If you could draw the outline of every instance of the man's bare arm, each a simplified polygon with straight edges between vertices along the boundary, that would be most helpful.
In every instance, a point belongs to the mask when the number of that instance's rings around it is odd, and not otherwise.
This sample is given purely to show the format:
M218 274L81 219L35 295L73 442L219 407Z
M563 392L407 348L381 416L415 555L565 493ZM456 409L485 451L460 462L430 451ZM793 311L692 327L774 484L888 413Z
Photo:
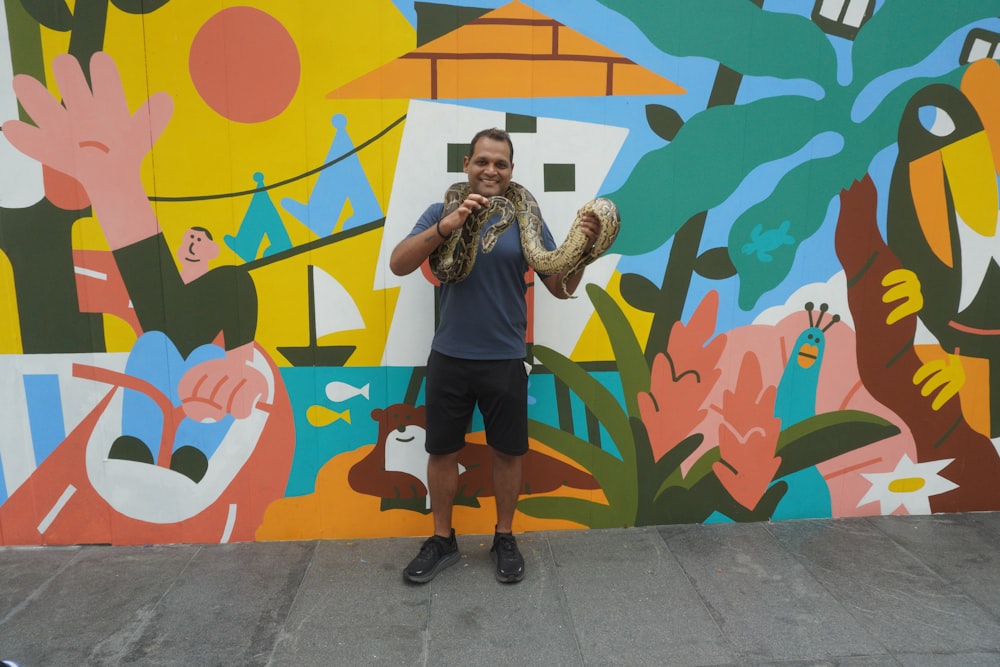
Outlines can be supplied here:
M440 246L453 231L464 225L470 214L488 205L489 200L481 195L471 193L466 200L454 211L420 234L403 239L394 249L390 257L389 267L394 274L400 276L408 275L418 268L436 248Z

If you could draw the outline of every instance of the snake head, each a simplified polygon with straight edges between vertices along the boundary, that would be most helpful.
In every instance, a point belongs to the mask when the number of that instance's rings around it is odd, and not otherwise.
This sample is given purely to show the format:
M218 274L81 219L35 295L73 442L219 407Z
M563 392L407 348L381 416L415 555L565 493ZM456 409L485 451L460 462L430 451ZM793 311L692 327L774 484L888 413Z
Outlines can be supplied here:
M481 239L481 245L484 253L490 253L493 249L499 237L499 234L496 229L496 224L483 232Z

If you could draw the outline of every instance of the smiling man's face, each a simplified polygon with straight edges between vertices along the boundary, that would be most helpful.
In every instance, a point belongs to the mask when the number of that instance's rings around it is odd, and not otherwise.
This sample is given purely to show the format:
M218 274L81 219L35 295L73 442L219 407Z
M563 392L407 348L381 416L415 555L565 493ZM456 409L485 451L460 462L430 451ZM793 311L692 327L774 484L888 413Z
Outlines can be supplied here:
M472 157L465 157L463 162L464 170L467 175L471 191L487 197L503 195L506 191L511 179L513 166L510 153L510 148L505 141L497 140L483 136L476 143Z

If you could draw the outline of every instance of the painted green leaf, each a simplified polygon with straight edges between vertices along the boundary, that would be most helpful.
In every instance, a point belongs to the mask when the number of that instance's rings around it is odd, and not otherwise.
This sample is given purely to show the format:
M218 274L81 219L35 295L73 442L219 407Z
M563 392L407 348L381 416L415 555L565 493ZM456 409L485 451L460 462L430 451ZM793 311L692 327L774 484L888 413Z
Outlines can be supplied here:
M614 197L624 217L639 222L622 231L615 249L625 255L641 254L662 246L693 216L713 209L735 193L751 170L791 155L824 133L828 134L815 156L798 156L803 162L789 165L771 193L735 220L729 239L729 257L740 278L739 307L750 310L764 293L780 284L787 276L800 244L817 230L838 193L865 174L875 154L895 142L899 115L910 96L922 86L937 82L957 83L961 70L956 59L954 69L933 77L906 80L905 68L921 62L964 26L1000 14L996 0L973 0L956 4L927 0L887 0L859 33L852 47L852 78L844 86L836 82L836 63L828 38L806 17L760 10L753 2L718 0L690 3L678 0L650 3L639 0L602 0L607 6L629 18L666 54L707 57L741 74L793 78L815 83L820 94L814 98L786 96L760 99L747 104L714 106L687 119L670 144L646 154ZM749 240L754 231L774 230L787 220L792 241L757 253ZM694 266L699 275L712 278L732 275L725 263ZM668 203L649 195L669 186ZM842 143L832 156L830 141ZM899 76L879 78L886 72L900 72ZM759 48L765 34L769 48Z
M1000 15L1000 7L995 0L962 0L958 2L942 2L938 0L886 0L882 6L858 33L852 48L852 62L855 86L866 85L884 73L911 66L921 61L939 46L944 38L975 21Z
M834 82L836 78L836 62L834 50L824 34L809 18L788 13L763 11L748 0L656 0L599 0L606 6L630 19L663 52L678 56L703 56L719 62L736 71L747 75L768 76L789 79L804 78L819 82Z
M615 443L631 442L631 432L627 417L616 398L602 385L580 366L563 355L545 346L535 345L532 353L557 377L567 385L570 390L576 393L605 428ZM625 458L627 454L619 449L619 453Z
M781 96L761 99L744 105L726 105L705 110L687 121L670 144L642 157L621 189L609 195L617 204L622 218L636 222L622 228L615 244L615 251L627 255L641 254L659 248L692 216L715 207L725 201L753 169L762 163L780 159L801 150L823 128L816 125L816 101L803 97ZM665 196L653 196L665 191Z
M643 422L639 418L633 417L630 421L636 453L635 462L635 469L631 471L635 481L637 502L633 525L649 525L655 522L655 515L653 499L655 490L659 482L658 475L658 470L647 431Z
M716 511L738 522L765 521L770 519L777 505L788 491L788 483L780 481L770 486L752 510L746 508L736 502L714 474L710 474L701 479L689 492L682 496L684 504L678 508L679 503L675 500L671 511L664 513L673 522L703 522ZM664 498L682 493L678 488L674 487L664 494Z
M608 498L634 505L634 500L629 499L635 495L633 480L627 477L623 462L609 453L571 434L539 421L529 420L529 435L549 447L566 456L592 474Z
M844 410L820 414L793 425L781 432L775 453L783 459L774 478L779 478L900 433L899 427L876 415L862 411Z
M832 193L841 191L846 170L841 159L829 158L806 162L796 167L784 176L769 197L749 209L737 218L730 229L729 252L741 279L739 302L742 309L749 310L763 294L777 286L788 275L800 244L816 232L824 220ZM756 230L764 238L774 233L788 239L787 243L768 243L753 238ZM868 167L858 165L862 173ZM778 232L787 220L786 229Z
M668 488L655 500L654 515L657 522L666 524L681 523L702 523L723 503L731 499L714 474L708 474L689 489L674 486Z
M700 433L695 433L690 435L675 446L660 458L656 463L656 478L662 480L669 478L672 474L680 472L681 464L694 453L704 440L704 436Z
M637 448L643 447L649 452L645 462L637 471L638 493L638 504L635 521L636 525L650 525L662 523L665 509L663 498L660 492L663 480L673 472L679 470L681 463L693 453L703 440L702 434L693 434L680 442L654 464L647 437L641 422L635 418L633 427ZM637 431L641 428L641 434Z
M587 284L586 290L607 333L618 369L626 404L626 411L629 417L640 417L637 395L641 392L648 392L650 388L650 370L641 346L636 338L632 325L619 306L605 290L594 284Z
M737 522L766 521L772 517L777 506L784 497L789 488L787 482L779 481L768 488L752 510L744 507L731 498L719 508L719 511Z
M523 498L518 503L518 509L525 514L538 518L560 519L573 521L590 528L613 528L628 527L633 525L631 518L618 513L615 508L592 501L577 498L552 496Z
M712 465L721 460L719 447L714 447L702 455L689 469L687 475L682 475L679 469L670 474L663 482L658 490L657 495L664 493L668 488L673 487L689 490L704 477L712 472Z
M899 432L898 427L875 415L861 411L846 410L821 414L802 421L784 430L779 436L776 451L783 461L775 477L778 478L892 436ZM662 482L658 495L673 487L689 490L712 472L712 464L721 460L719 447L714 447L706 452L690 468L686 476L681 476L680 471L675 471ZM803 452L798 450L812 447L817 449ZM793 442L792 449L786 452L786 448Z

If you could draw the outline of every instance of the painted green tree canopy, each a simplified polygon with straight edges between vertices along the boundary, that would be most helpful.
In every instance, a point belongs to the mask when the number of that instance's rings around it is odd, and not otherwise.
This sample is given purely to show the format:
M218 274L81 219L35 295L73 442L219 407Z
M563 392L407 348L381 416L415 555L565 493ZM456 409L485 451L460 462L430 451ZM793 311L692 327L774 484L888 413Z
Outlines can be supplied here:
M951 71L908 72L940 47L943 40L973 23L1000 14L998 0L969 0L957 3L928 0L887 0L859 31L850 50L850 72L838 74L837 54L830 38L806 17L763 10L747 0L707 0L695 3L666 0L655 3L638 0L600 0L603 4L630 19L660 51L676 57L706 57L742 75L812 82L820 92L815 98L802 94L765 97L743 104L713 106L688 118L670 143L643 156L622 188L609 195L618 205L625 222L614 250L630 256L652 251L668 241L690 217L713 209L737 192L748 175L760 166L800 152L769 193L747 193L745 200L753 203L730 224L728 252L740 278L739 306L747 310L789 274L799 245L822 225L832 199L867 171L875 154L895 142L899 116L908 99L919 89L933 82L957 83L962 71L956 51ZM744 252L760 243L761 235L780 232L782 241L760 253ZM802 150L822 134L833 150Z

